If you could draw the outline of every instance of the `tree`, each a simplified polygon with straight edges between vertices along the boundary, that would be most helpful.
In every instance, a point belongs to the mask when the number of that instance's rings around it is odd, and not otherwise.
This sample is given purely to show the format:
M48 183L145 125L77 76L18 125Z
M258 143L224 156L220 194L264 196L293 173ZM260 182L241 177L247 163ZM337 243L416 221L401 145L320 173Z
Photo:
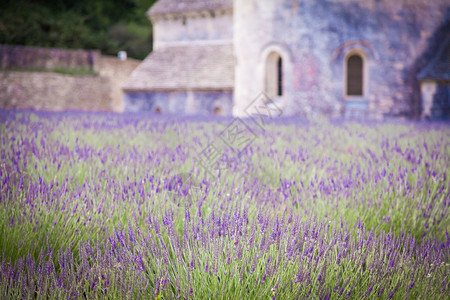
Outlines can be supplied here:
M144 14L157 0L27 0L5 0L0 2L0 44L7 44L48 47L87 49L100 49L103 53L115 55L119 50L126 50L130 57L142 59L152 50L152 26Z

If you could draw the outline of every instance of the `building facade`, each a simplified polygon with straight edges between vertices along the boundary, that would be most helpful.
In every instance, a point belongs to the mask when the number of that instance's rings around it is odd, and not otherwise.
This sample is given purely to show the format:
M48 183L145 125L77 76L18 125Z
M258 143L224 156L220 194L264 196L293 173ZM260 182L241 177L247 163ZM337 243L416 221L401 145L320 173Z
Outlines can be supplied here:
M355 117L373 119L392 117L418 118L423 117L449 118L449 104L450 52L445 45L450 34L450 6L448 0L401 0L397 1L381 0L188 0L182 1L160 0L147 12L154 27L154 50L135 71L124 88L126 110L151 110L157 112L200 114L245 115L245 108L263 91L285 115L300 115L323 114L335 117Z
M188 0L184 1L166 0L160 0L148 12L148 16L153 24L154 34L154 50L132 74L124 89L125 95L124 102L126 111L137 111L148 110L157 113L184 114L204 114L231 115L233 104L234 75L235 61L233 46L233 5L232 1L215 0L211 1L198 1Z

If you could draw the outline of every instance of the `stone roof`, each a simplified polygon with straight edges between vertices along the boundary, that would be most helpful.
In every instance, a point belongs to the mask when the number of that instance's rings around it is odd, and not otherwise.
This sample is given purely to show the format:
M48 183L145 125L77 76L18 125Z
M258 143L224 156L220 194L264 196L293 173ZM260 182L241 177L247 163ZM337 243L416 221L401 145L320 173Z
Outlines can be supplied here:
M191 90L231 90L234 85L234 63L233 48L231 44L225 45L204 45L168 47L157 49L148 56L132 73L129 80L122 88L126 91L150 91Z
M147 13L149 16L165 14L172 13L180 13L188 11L209 10L228 9L233 7L233 0L159 0L153 5Z
M418 79L429 79L450 81L450 36L448 36L443 43L439 49L436 56L432 59L428 65L418 74Z

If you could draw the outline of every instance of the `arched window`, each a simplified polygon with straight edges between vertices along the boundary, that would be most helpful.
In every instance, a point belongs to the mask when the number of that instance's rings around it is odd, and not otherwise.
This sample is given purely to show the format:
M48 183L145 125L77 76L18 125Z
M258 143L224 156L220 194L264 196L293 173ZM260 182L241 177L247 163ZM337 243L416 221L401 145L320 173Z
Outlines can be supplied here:
M279 97L283 95L283 63L282 58L279 54L275 52L271 52L267 57L266 66L266 72L265 76L266 80L266 94L270 97Z
M363 71L363 60L361 56L357 54L352 54L347 58L346 67L347 72L346 73L347 78L346 79L346 94L349 96L362 96L363 94L364 72Z
M278 87L277 94L278 96L282 96L283 94L283 88L282 90L283 82L283 78L282 69L283 71L282 64L282 58L280 57L279 56L277 64L278 82Z

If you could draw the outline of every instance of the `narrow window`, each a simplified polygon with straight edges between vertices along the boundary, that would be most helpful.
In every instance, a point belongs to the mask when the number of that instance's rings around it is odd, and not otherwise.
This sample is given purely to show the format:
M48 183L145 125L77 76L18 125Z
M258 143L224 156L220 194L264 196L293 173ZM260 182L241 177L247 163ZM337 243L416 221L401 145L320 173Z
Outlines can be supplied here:
M278 96L282 96L283 92L282 86L283 86L282 66L282 59L280 56L278 59L278 64L277 62L278 68L278 89L277 94Z
M214 115L220 116L222 115L222 111L221 107L217 106L215 106L213 111Z
M283 95L283 64L281 56L277 52L273 52L269 54L266 63L266 75L265 73L266 92L269 97L279 97Z
M356 54L350 56L347 60L347 95L352 96L363 96L363 61L361 56Z

